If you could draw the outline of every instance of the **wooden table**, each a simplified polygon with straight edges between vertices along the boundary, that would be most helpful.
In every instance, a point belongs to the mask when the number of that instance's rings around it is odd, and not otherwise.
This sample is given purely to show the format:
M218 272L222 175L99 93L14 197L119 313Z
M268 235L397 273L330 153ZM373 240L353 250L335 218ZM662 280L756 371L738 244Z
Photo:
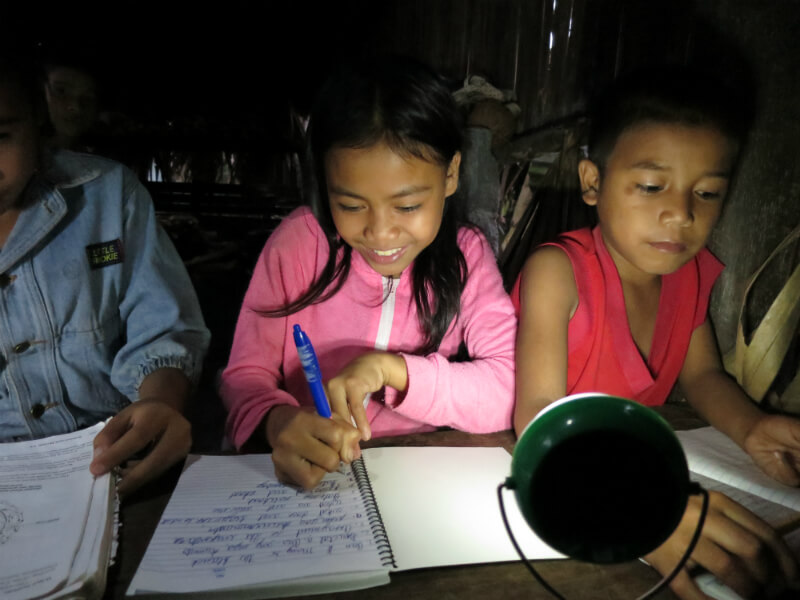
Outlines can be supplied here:
M441 600L502 599L551 599L520 562L425 569L393 573L389 585L364 590L312 596L317 600L371 599L390 600L433 599ZM614 565L596 565L570 560L536 561L535 567L547 581L567 599L592 600L622 600L639 596L659 581L658 573L638 561ZM120 545L116 564L109 569L105 600L122 599L177 481L181 469L175 467L155 484L143 489L122 505ZM482 436L455 431L440 431L432 433L382 438L365 443L363 447L396 446L501 446L512 452L515 438L510 430ZM676 428L682 429L695 427L704 424L688 410L680 406L668 406L660 411ZM662 600L676 598L668 589L657 596Z

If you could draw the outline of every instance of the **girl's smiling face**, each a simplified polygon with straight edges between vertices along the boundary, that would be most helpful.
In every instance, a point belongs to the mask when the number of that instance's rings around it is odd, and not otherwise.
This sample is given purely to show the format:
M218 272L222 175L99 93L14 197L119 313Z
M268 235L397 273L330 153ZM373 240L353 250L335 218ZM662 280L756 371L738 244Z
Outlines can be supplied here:
M382 141L368 148L349 148L335 147L326 153L324 161L326 182L332 218L340 237L355 250L359 252L373 269L383 276L398 277L437 236L441 223L446 199L457 190L460 155L456 154L447 167L409 155L398 154Z
M591 160L582 161L579 170L585 203L596 206L603 239L623 280L638 281L673 272L685 264L703 248L719 216L727 190L737 147L714 128L653 123L636 126L623 132L610 155L602 174Z

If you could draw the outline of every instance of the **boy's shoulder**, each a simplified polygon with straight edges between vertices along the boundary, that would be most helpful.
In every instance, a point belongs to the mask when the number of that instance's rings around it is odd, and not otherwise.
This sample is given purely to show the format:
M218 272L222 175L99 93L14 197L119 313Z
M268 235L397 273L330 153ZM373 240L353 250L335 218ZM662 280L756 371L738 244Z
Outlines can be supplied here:
M100 178L114 174L122 178L136 180L136 176L125 165L113 160L95 155L75 152L67 150L57 150L50 155L46 161L46 167L44 173L44 177L58 189L67 189L83 185Z
M543 245L543 247L554 246L575 251L584 252L593 255L596 251L595 231L589 227L578 229L560 234L556 239Z

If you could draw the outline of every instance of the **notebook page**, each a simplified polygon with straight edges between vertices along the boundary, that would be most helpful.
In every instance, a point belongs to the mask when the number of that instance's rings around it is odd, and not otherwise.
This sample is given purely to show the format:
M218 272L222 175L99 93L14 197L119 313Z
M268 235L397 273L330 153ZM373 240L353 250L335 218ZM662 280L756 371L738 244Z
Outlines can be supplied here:
M519 560L500 517L496 488L510 473L511 456L503 448L453 447L388 447L364 450L363 454L373 489L395 557L398 570L462 564ZM505 493L505 505L516 537L530 559L564 558L538 539L520 516L513 494Z
M769 477L754 464L749 456L729 438L714 428L703 428L676 432L686 455L690 471L701 474L772 502L800 511L800 489L786 486Z
M352 474L329 473L313 492L304 492L278 483L270 456L261 454L237 456L191 456L159 523L128 591L128 595L151 592L187 593L248 587L269 587L264 583L357 571L387 571L380 563L362 500Z

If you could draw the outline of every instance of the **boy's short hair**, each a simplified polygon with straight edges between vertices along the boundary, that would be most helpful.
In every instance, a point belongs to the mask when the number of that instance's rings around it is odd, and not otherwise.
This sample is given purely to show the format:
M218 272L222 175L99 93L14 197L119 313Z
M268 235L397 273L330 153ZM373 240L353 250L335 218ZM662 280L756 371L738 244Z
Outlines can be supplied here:
M602 171L620 136L627 130L638 125L651 124L670 124L713 128L729 138L739 150L743 146L752 122L754 109L753 98L748 96L749 91L728 86L712 74L681 66L651 66L631 73L615 81L609 89L594 102L588 143L589 157Z

